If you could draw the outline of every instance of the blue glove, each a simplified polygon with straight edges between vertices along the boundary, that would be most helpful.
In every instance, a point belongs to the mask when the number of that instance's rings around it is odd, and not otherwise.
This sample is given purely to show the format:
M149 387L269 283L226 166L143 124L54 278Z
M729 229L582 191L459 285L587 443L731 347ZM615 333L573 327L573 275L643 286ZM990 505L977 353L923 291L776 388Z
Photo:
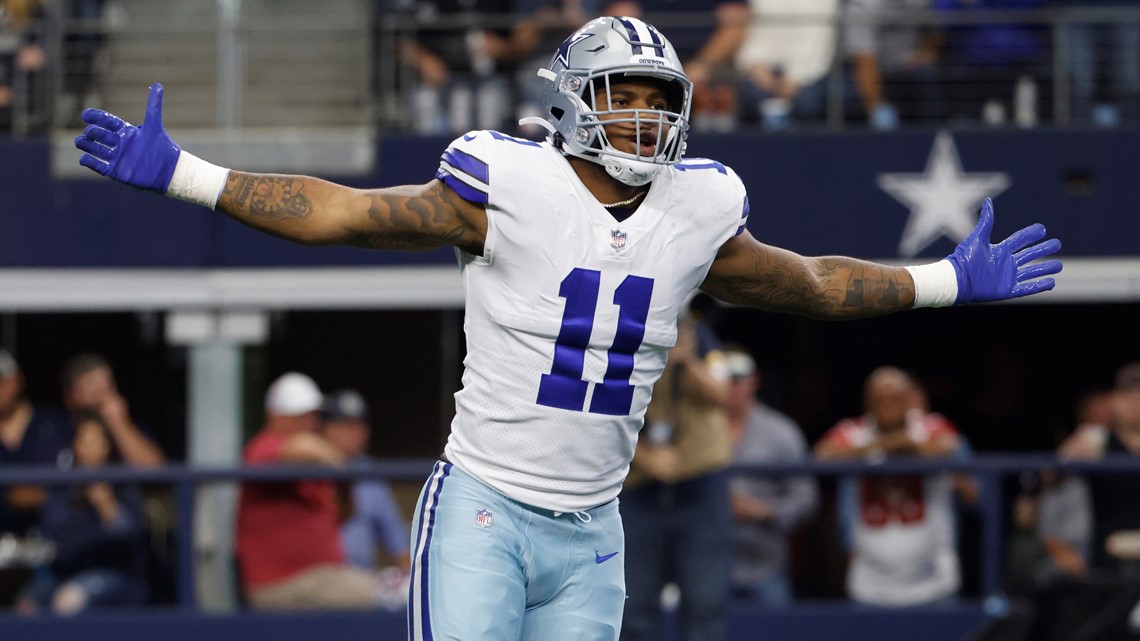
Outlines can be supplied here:
M143 125L135 126L110 113L97 109L85 109L81 117L88 125L82 134L75 139L75 146L86 153L80 158L80 164L108 177L140 189L166 193L182 150L165 132L162 119L163 86L158 82L151 86Z
M1033 260L1056 253L1061 247L1060 241L1054 238L1040 243L1047 233L1043 225L1036 224L1023 228L996 245L989 244L993 221L993 206L990 198L985 198L978 224L966 239L962 241L948 258L955 271L958 289L955 305L961 304L1010 299L1050 290L1055 286L1054 278L1040 278L1059 273L1062 269L1061 261L1055 259L1029 265Z

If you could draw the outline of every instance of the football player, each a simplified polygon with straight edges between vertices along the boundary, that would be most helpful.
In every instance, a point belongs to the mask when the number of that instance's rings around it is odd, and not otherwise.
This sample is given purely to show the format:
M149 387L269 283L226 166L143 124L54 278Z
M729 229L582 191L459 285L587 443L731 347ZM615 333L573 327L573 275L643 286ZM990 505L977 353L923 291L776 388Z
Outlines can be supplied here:
M539 75L545 86L543 125L550 133L542 143L489 131L469 131L444 150L434 179L419 185L357 190L309 176L256 174L215 166L182 150L162 129L162 85L153 84L143 124L136 126L98 108L83 111L87 129L75 140L84 166L126 184L203 205L273 235L311 245L342 244L393 251L455 246L466 293L467 356L449 440L420 497L413 525L410 627L414 639L558 640L617 639L625 597L622 558L624 542L616 499L630 463L652 387L664 367L684 301L698 288L727 303L831 319L867 317L919 307L944 306L1025 296L1053 288L1059 260L1036 261L1059 251L1060 243L1035 224L991 245L992 205L987 200L977 227L947 259L929 265L893 266L837 256L807 257L759 242L747 230L749 208L745 187L732 169L711 159L684 158L693 89L670 42L653 26L635 18L601 17L586 24L565 41Z

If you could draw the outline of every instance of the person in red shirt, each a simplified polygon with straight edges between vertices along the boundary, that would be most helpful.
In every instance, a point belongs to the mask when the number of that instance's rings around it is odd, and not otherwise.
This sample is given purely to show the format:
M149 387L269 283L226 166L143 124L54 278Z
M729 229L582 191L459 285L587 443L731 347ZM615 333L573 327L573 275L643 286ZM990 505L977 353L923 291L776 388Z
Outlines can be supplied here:
M358 609L375 607L378 591L374 574L346 564L338 533L345 512L333 480L302 480L286 482L246 482L241 487L237 520L237 556L245 598L253 609ZM306 375L294 372L283 374L268 389L265 401L265 425L246 446L242 459L248 465L305 465L343 466L345 456L318 433L323 395L314 381Z

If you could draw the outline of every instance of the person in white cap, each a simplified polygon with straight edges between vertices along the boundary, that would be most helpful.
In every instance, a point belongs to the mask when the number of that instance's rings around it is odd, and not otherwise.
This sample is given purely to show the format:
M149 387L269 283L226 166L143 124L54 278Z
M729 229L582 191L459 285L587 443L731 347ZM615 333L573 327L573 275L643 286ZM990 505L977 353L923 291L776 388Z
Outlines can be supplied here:
M237 553L242 586L249 605L256 609L360 609L376 606L377 582L369 572L346 564L339 534L343 514L334 481L326 480L300 480L288 482L247 482L242 485L237 516ZM250 465L287 465L310 464L343 467L344 454L318 434L323 396L315 381L303 374L291 371L274 380L265 397L265 425L245 447L243 461Z

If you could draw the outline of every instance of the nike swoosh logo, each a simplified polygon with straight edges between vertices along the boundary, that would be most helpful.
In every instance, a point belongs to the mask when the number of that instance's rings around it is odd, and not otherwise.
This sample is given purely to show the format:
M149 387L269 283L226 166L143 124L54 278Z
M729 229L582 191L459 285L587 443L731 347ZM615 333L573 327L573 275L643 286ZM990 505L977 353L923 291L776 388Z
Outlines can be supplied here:
M467 134L463 136L463 140L468 141L474 140L477 136L479 134Z
M618 554L618 552L615 552L604 555L599 554L596 550L596 563L599 564L603 563L608 560L612 558Z

